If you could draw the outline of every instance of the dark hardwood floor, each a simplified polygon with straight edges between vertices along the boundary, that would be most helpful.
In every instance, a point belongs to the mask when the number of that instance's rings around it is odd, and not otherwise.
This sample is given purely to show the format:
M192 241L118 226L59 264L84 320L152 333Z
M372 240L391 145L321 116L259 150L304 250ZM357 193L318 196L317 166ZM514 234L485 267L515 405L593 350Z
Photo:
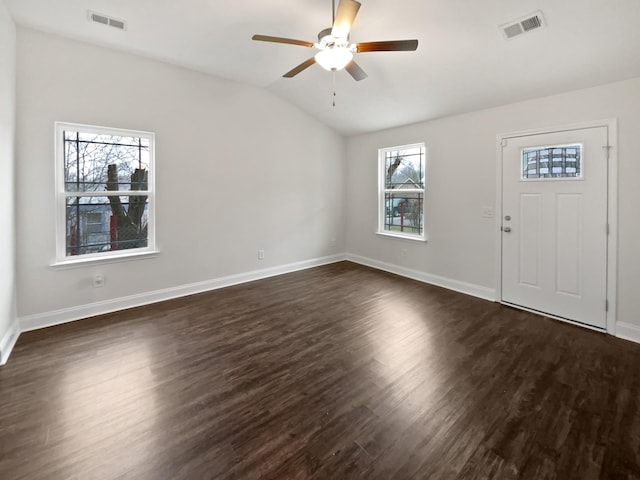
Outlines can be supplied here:
M640 479L640 345L357 265L344 262L24 334L6 366L0 369L0 478L5 479L384 479Z

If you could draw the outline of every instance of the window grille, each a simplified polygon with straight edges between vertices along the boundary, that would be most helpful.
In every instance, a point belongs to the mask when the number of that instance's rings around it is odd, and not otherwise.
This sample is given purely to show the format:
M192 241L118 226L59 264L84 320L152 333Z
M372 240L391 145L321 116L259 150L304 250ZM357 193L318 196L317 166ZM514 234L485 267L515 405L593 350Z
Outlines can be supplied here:
M424 211L426 154L424 144L410 145L383 149L379 150L380 180L379 228L378 233L417 239L424 239Z
M56 154L58 179L59 208L58 261L80 256L91 257L114 256L124 250L148 250L154 246L153 203L153 134L142 132L58 123L56 129L58 145Z
M522 179L567 178L580 178L582 175L582 163L581 161L582 145L570 145L566 146L538 147L522 149Z

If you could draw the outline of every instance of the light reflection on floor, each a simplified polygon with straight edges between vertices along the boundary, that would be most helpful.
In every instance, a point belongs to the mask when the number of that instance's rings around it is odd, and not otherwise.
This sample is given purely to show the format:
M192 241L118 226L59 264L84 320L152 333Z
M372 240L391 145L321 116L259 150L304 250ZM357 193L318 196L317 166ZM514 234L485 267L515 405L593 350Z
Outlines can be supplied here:
M375 358L381 367L380 373L388 383L392 383L396 395L403 397L415 390L416 386L430 376L430 369L433 364L429 360L434 353L429 329L414 307L401 299L397 299L390 294L374 299L371 308L371 312L393 312L393 315L374 316L376 324L375 333L369 336L375 348ZM407 374L419 364L420 371L419 375Z
M157 385L150 368L151 360L151 350L145 339L135 338L98 352L92 357L69 363L61 381L60 398L51 400L60 404L55 423L48 428L46 442L53 442L60 451L60 458L78 458L77 462L88 477L99 477L101 471L112 475L117 471L124 473L148 462L152 451L158 451L156 446L140 439L158 437L144 434L153 430L158 413ZM81 453L83 449L101 444L109 445L110 451L96 459L83 459ZM139 439L134 444L131 438ZM95 464L97 460L104 464Z

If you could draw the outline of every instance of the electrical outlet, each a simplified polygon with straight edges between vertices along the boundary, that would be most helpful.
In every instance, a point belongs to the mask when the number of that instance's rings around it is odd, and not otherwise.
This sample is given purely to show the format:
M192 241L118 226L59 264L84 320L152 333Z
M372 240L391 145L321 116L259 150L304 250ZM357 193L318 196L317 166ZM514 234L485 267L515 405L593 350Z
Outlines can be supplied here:
M105 278L103 274L99 273L98 273L94 275L93 280L93 287L95 288L104 287L105 283Z
M486 207L482 207L482 212L481 214L483 218L493 218L494 216L494 212L493 207L489 207L485 206Z
M258 258L259 260L263 260L265 257L265 251L261 249L259 250L258 251Z

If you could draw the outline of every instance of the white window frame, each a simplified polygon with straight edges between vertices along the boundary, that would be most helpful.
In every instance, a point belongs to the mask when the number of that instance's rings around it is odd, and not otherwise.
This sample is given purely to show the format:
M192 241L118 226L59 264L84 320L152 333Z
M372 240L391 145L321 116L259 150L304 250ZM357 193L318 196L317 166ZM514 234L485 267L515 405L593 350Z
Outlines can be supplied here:
M155 198L155 134L151 132L88 125L62 122L55 122L55 181L56 203L56 259L51 266L59 267L115 261L120 261L143 256L151 256L157 254L156 245ZM145 138L149 143L149 153L147 183L147 190L136 191L136 193L144 194L147 198L147 246L145 247L94 253L72 256L66 256L66 197L95 197L122 196L123 191L77 192L65 192L64 157L64 131L79 131L84 133Z
M376 233L380 235L417 241L426 242L427 238L425 226L426 179L427 159L427 151L425 142L382 148L378 150L378 228ZM424 152L424 169L425 181L422 188L410 189L386 189L386 166L385 164L386 154L393 151L413 149L415 148L422 148ZM392 193L396 194L401 191L407 193L421 193L423 203L421 216L422 234L418 235L417 234L385 230L385 219L386 213L385 194Z

